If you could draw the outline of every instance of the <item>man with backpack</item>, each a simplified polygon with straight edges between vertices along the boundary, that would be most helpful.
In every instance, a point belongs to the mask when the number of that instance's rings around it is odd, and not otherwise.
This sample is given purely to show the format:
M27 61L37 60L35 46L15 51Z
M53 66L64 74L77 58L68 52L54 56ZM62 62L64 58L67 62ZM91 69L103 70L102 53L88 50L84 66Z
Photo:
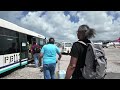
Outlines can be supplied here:
M31 48L31 51L33 55L35 66L36 68L39 67L39 56L41 47L40 49L40 46L35 42L37 41L33 41L33 44Z
M73 44L70 54L71 56L70 62L68 66L66 74L65 79L71 79L69 78L74 79L103 79L106 73L106 64L107 64L104 52L101 46L97 45L94 45L89 39L95 36L95 30L91 28L90 28L86 25L81 25L78 30L77 32L77 36L79 40Z

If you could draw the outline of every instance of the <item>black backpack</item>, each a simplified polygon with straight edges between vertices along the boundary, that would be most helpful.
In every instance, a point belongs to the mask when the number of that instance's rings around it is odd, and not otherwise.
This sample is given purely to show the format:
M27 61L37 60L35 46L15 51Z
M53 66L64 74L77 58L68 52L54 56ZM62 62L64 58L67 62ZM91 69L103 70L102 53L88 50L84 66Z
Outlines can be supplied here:
M36 53L40 53L40 46L36 45L33 50L35 54Z

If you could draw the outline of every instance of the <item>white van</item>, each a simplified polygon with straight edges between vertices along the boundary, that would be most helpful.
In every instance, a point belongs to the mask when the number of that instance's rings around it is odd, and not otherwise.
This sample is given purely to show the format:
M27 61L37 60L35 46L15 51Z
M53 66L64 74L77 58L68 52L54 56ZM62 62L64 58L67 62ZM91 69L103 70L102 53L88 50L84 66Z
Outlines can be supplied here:
M64 53L69 54L71 50L72 47L72 43L68 42L62 42L62 53Z
M55 45L60 49L60 53L62 50L62 44L58 42L55 42Z

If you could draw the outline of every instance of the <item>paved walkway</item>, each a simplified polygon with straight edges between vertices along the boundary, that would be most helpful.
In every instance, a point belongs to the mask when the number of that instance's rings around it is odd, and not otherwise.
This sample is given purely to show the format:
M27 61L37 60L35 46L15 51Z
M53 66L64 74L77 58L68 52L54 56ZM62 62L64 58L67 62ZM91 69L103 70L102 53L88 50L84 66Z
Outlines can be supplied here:
M105 79L120 79L120 48L116 48L111 47L103 49L105 50L105 53L108 60L107 63L107 77L106 75ZM30 64L24 68L19 69L13 72L6 76L1 78L2 79L43 79L43 73L42 71L41 73L39 68L34 68L34 64ZM60 62L61 66L60 69L63 70L67 70L67 67L70 61L70 56L68 55L63 55L61 60ZM56 71L58 71L58 69L56 66Z

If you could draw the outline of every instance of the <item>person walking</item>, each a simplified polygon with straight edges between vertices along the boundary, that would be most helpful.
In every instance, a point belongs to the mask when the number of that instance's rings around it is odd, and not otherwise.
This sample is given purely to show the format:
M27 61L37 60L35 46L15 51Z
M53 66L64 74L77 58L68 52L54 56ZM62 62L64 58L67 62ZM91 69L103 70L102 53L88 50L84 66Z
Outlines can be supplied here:
M40 49L41 47L35 42L37 41L33 41L33 44L31 48L31 51L33 55L35 66L35 68L39 67L39 59Z
M48 44L44 45L41 50L40 57L40 61L42 58L43 62L43 67L44 79L55 79L55 71L57 59L56 58L57 53L59 57L58 56L58 60L60 60L62 55L61 54L60 50L55 44L54 46L55 41L54 38L49 38L49 40Z
M70 54L71 57L70 62L67 68L65 79L84 79L83 75L82 77L82 73L80 69L81 67L82 69L85 63L85 59L87 50L87 47L84 45L78 42L77 42L73 43L73 44ZM95 30L91 28L90 29L88 25L82 25L78 28L77 35L77 36L79 40L77 41L82 41L87 44L88 43L90 43L90 40L89 39L93 37L94 37L95 33Z

